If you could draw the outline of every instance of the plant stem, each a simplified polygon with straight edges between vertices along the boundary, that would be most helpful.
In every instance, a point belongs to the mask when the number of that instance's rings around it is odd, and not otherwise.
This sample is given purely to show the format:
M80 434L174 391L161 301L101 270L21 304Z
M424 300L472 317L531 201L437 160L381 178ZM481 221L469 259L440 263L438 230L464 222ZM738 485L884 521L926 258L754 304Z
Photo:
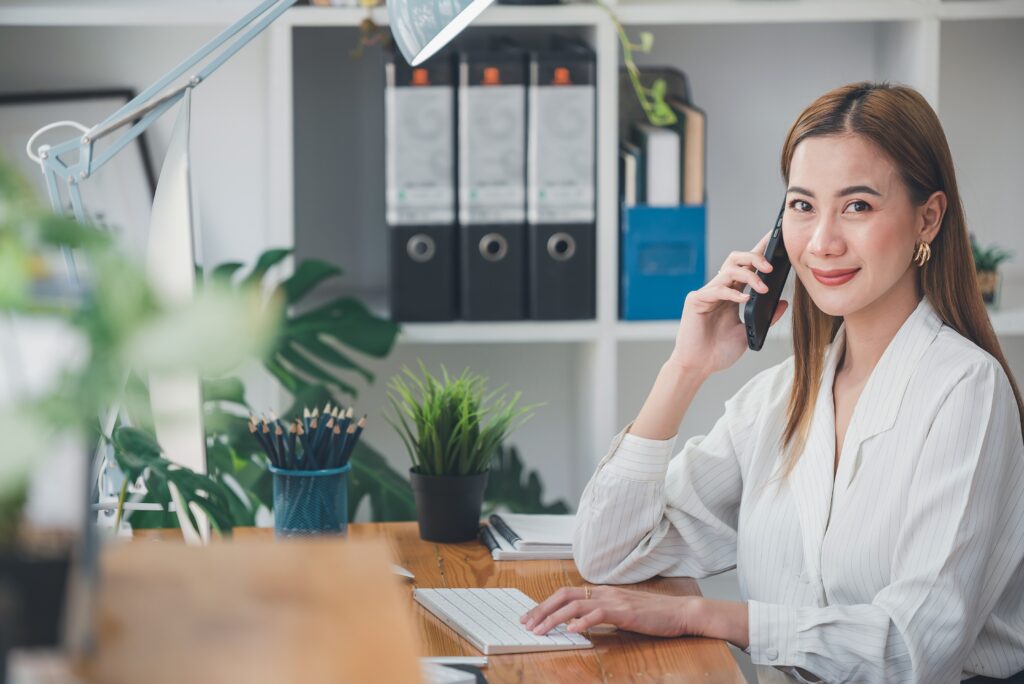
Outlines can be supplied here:
M601 0L596 0L596 4L607 13L614 25L623 51L623 60L638 100L649 122L655 125L661 126L673 124L677 121L673 111L663 102L663 98L655 96L656 102L652 104L648 97L649 89L644 86L640 80L640 71L633 58L633 50L634 46L625 29L611 8ZM648 52L641 44L640 49Z
M125 477L119 493L114 526L115 536L116 537L119 531L120 524L123 514L124 507L128 485L128 478Z

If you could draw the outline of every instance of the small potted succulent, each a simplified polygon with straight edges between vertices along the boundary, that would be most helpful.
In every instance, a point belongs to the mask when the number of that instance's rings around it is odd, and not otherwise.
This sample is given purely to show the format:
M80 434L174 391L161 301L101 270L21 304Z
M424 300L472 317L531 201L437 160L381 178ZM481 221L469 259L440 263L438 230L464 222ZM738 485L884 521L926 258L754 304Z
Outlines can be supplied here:
M989 305L996 305L1000 282L1000 275L998 271L998 265L1011 257L1012 253L994 245L983 249L977 242L973 234L970 237L978 281L984 302Z
M385 417L402 438L413 464L410 470L410 479L414 495L421 538L427 541L450 543L474 540L478 533L483 496L493 455L507 435L529 418L528 414L536 405L516 408L520 395L495 397L503 388L485 394L486 379L465 369L459 377L452 377L443 366L441 378L434 377L420 361L420 377L407 368L389 382L388 398L397 415Z

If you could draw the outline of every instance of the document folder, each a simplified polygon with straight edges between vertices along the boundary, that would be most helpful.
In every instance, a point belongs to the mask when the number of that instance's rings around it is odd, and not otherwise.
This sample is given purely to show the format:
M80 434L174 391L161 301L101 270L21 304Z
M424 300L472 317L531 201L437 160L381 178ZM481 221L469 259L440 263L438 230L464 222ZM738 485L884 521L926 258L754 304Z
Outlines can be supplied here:
M531 318L548 320L589 319L595 316L595 66L594 53L583 44L556 39L550 49L532 52L530 58L527 174L528 262L529 307Z
M385 57L386 179L386 216L389 227L389 295L392 320L400 321L443 321L458 318L458 308L455 173L455 106L454 65L451 55L438 55L419 68L410 67L403 58L392 52Z
M526 175L526 76L525 53L513 45L502 43L484 51L462 52L459 57L458 124L458 194L461 269L460 304L462 318L469 320L518 320L526 318Z
M690 291L701 288L705 281L706 260L705 233L706 214L704 205L681 205L674 207L637 206L623 208L621 219L621 240L620 317L625 320L671 320L680 318L685 297Z

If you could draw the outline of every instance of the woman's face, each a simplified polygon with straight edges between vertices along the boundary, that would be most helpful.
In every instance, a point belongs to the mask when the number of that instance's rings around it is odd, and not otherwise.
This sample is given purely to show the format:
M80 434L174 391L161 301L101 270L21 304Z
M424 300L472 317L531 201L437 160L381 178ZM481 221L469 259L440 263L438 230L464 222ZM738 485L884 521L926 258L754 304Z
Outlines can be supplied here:
M914 287L912 257L926 217L911 201L897 169L882 151L857 134L808 137L797 145L792 158L783 225L785 244L795 272L818 308L832 316L848 316L873 303L896 287Z

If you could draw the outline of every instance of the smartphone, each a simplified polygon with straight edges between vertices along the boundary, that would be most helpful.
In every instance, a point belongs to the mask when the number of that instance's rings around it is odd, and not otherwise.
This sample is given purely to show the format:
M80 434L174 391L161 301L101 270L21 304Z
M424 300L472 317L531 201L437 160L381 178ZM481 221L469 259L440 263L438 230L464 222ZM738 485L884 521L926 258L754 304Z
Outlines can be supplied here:
M745 305L743 318L746 330L749 349L759 351L762 347L791 268L790 263L783 240L782 223L786 204L784 200L764 253L765 258L772 264L772 270L768 273L756 272L768 288L767 292L763 293L748 287L750 298Z

